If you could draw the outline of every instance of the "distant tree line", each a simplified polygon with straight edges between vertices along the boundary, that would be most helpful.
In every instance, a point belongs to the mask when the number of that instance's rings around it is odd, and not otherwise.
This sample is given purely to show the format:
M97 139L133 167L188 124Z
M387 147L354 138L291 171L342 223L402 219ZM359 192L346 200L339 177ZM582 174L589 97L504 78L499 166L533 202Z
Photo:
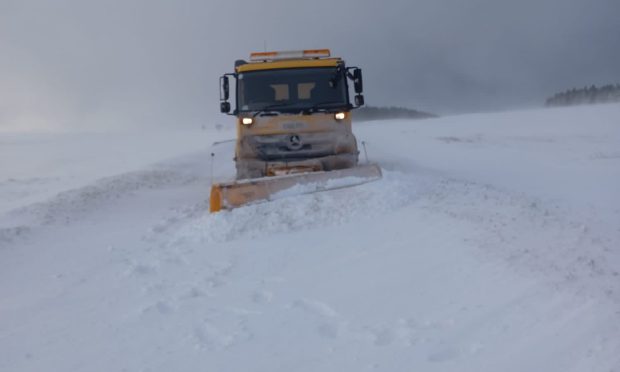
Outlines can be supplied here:
M613 85L609 84L601 87L592 86L579 89L574 88L554 95L546 100L546 106L567 106L585 104L620 102L620 84Z
M381 107L365 106L353 111L354 120L359 121L366 121L388 119L421 119L437 117L437 115L416 110L400 107Z

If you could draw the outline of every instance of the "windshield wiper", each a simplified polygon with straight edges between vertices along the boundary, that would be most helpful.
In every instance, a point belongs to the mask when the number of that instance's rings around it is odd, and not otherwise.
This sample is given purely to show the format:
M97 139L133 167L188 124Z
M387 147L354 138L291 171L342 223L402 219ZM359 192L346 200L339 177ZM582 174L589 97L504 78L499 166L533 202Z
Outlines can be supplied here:
M253 117L255 117L259 114L268 112L274 109L275 108L279 108L283 107L290 106L290 103L278 103L274 104L268 105L259 109L254 113Z
M287 103L279 103L268 105L256 110L252 117L256 117L258 115L262 113L267 113L277 108L282 108L286 107L297 110L297 109L303 113L309 113L316 112L322 109L324 110L328 109L333 107L326 107L324 108L321 106L329 105L333 105L337 104L340 106L332 108L334 109L346 106L346 103L334 101L323 101L325 102L320 102L308 107L300 107L295 105L297 104Z
M334 107L328 107L334 109L343 106L347 105L346 104L342 102L332 101L326 101L324 102L320 102L313 105L307 108L303 108L303 112L307 112L310 113L315 112L322 108L322 107L320 106L329 105L327 104L331 105L338 104L342 106ZM329 109L327 108L323 108L324 109Z

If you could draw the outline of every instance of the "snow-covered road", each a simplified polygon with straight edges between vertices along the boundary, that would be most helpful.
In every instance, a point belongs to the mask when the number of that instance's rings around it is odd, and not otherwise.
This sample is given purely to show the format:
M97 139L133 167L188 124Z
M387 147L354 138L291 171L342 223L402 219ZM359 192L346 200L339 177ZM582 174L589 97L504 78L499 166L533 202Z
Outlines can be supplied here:
M167 148L164 135L123 135L112 155L104 144L110 137L75 135L73 139L47 139L44 145L31 135L0 135L2 150L0 241L0 371L377 371L607 371L620 369L620 169L620 105L448 117L423 121L391 121L357 124L357 138L366 141L370 158L383 166L385 179L358 187L277 200L212 215L207 212L210 152L216 152L215 176L222 179L232 174L231 142L210 148L205 144L231 137L231 132L176 133ZM27 160L28 167L4 161L9 157Z

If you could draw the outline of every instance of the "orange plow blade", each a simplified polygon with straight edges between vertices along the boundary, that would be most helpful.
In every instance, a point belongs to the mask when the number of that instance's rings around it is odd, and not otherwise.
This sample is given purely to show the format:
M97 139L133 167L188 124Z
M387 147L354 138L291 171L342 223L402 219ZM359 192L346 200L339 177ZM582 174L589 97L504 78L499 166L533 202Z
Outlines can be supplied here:
M373 164L367 164L352 168L330 171L324 171L250 179L212 185L210 199L210 212L215 212L225 209L231 209L255 202L273 200L285 197L349 187L377 180L382 177L380 166Z

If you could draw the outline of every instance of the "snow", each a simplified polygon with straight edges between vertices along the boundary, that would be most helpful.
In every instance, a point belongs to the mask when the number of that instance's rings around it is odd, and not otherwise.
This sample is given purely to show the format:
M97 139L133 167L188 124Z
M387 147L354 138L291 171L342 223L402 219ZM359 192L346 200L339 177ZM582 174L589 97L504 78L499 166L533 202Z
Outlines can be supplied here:
M84 370L91 371L345 371L620 371L620 198L620 104L585 107L467 115L420 121L391 120L354 125L358 140L366 140L369 158L383 167L383 180L348 188L274 200L216 214L208 214L211 152L215 154L214 177L219 180L230 179L234 170L231 138L233 131L105 134L0 134L0 371Z
M145 131L137 133L13 133L0 133L0 213L25 205L52 197L57 193L69 189L87 185L101 178L140 169L154 162L183 153L203 151L209 147L211 140L231 135L230 133L182 132L152 132Z
M369 178L354 176L345 176L335 179L330 179L323 181L311 182L303 184L297 184L292 187L276 192L270 195L269 200L275 200L313 192L330 190L358 185L375 180L379 177L372 178L368 177Z

